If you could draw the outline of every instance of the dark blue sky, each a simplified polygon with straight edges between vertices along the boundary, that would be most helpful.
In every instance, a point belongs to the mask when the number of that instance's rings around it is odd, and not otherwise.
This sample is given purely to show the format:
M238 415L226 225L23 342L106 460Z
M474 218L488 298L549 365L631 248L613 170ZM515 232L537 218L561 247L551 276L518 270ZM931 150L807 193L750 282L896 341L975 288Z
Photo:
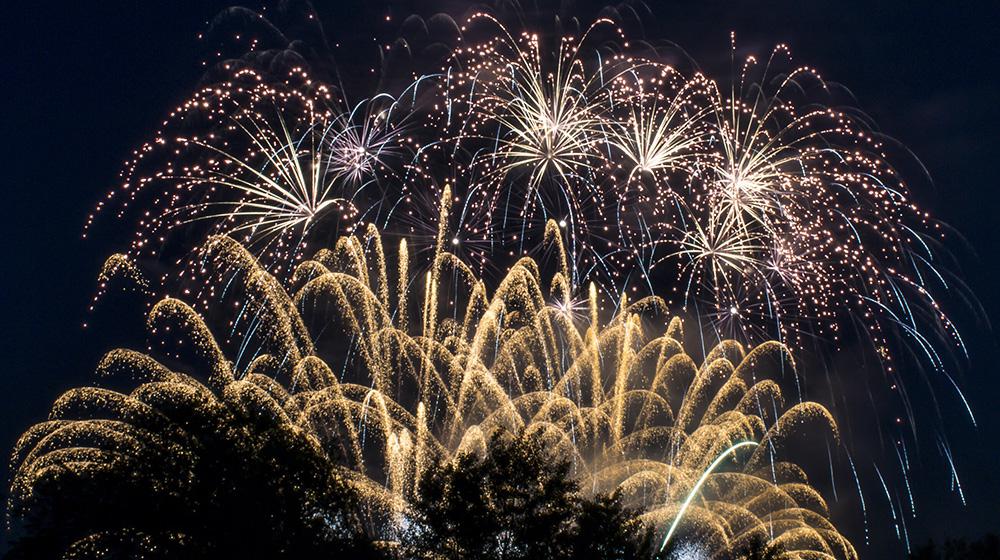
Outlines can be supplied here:
M5 7L0 68L2 190L3 310L0 445L7 450L25 426L44 417L52 401L66 388L92 382L91 373L99 355L119 342L105 332L88 332L80 328L101 261L120 246L107 239L81 240L81 227L94 202L114 184L121 162L154 130L167 111L186 97L201 74L204 45L195 39L208 20L229 2L162 0L102 0L95 2L24 2ZM846 85L883 131L908 145L928 168L935 182L917 195L925 207L960 231L968 241L968 251L957 241L963 272L990 317L1000 317L1000 185L997 180L1000 144L1000 47L996 41L1000 4L988 1L955 3L894 0L881 2L651 2L657 15L656 34L682 45L695 59L706 62L728 54L729 31L735 30L740 44L766 53L775 42L789 43L797 60L819 68L826 77ZM933 460L916 479L918 519L910 526L914 542L945 534L974 536L1000 528L1000 388L995 337L984 325L970 320L961 326L972 350L972 361L959 373L981 425L975 430L957 416L952 436L956 461L969 504L964 508L947 488L947 476ZM315 0L318 10L333 21L352 11L341 2ZM873 538L874 548L867 550L858 534L853 535L863 557L883 557L887 539ZM869 519L872 533L889 530L884 518ZM934 456L932 440L925 445L928 456ZM438 8L460 4L449 0Z

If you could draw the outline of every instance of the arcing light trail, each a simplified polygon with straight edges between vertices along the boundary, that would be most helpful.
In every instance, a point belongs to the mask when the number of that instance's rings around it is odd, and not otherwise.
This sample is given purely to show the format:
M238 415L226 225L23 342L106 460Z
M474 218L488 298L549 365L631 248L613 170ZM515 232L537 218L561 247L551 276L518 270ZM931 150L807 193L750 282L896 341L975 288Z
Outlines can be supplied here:
M750 441L740 442L723 451L708 467L695 484L682 503L679 510L664 537L660 547L661 552L664 550L686 511L702 486L708 479L712 473L730 454L734 454L740 448L752 446L756 447L758 443Z

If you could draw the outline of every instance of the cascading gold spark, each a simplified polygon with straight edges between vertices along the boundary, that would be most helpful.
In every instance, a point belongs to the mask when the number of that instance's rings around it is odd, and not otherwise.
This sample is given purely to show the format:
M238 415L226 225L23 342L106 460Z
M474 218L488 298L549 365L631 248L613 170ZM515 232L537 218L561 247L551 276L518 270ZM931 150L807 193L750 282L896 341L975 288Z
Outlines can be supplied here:
M131 395L92 388L71 391L76 415L28 430L14 454L12 506L28 499L39 479L103 469L135 447L184 446L153 434L166 429L183 432L183 427L169 423L149 433L139 419L155 416L161 393L198 392L217 397L244 395L257 414L279 419L334 457L343 457L374 518L406 519L408 501L420 492L418 482L427 466L468 452L482 453L495 432L524 430L541 438L550 449L573 464L573 474L588 493L618 491L626 505L642 509L644 520L674 540L697 539L711 557L720 557L754 539L765 538L781 545L790 558L858 558L849 541L836 530L825 501L793 459L795 447L786 443L802 431L840 441L832 415L818 403L801 402L787 406L776 373L794 366L786 346L772 341L748 350L735 341L723 341L698 364L683 350L681 320L667 318L664 302L654 296L628 302L602 325L597 292L592 287L583 312L577 312L562 250L556 272L543 284L540 264L526 257L511 268L493 292L448 249L443 232L427 274L411 276L406 242L395 259L383 246L380 233L370 226L363 234L347 237L298 266L288 293L243 246L227 237L213 237L199 257L207 276L230 279L228 295L239 304L213 307L209 323L183 302L167 298L153 306L147 323L160 353L190 365L195 377L172 371L148 355L122 350L111 351L99 367L102 374L129 373L141 384ZM232 353L212 335L211 321L239 334ZM103 434L91 441L76 433ZM739 442L759 442L753 450Z

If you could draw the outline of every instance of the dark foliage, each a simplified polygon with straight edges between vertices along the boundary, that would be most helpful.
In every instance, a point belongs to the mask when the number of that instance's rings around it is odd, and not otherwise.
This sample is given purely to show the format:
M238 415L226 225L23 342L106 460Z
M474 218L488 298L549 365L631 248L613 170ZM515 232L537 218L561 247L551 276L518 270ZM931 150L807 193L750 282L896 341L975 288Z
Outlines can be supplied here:
M31 473L30 493L12 502L13 519L21 526L21 537L14 544L7 558L297 558L332 557L342 553L354 558L370 555L368 540L362 538L354 497L330 459L309 437L282 418L255 406L252 389L227 391L218 398L202 385L191 391L182 389L180 383L148 384L137 398L156 403L155 421L127 425L119 420L80 418L47 422L34 427L47 433L18 471ZM51 446L44 442L54 438L62 442ZM140 439L139 445L129 446L128 439Z
M15 479L10 513L21 532L7 558L127 559L236 557L259 558L524 558L635 560L652 557L652 532L614 496L583 497L570 474L570 465L554 459L538 439L526 436L493 438L485 458L467 454L429 469L401 547L379 549L365 534L357 500L340 469L315 441L270 407L252 383L234 382L218 394L189 378L178 376L174 380L142 384L131 396L99 389L78 389L64 395L53 408L52 419L30 428L14 451Z
M947 539L940 550L932 540L912 552L910 556L910 560L1000 560L1000 537L994 534L990 534L970 543L963 539Z
M782 557L783 551L781 547L771 542L762 536L753 539L745 546L739 548L732 554L733 560L777 560Z
M515 437L500 435L493 438L484 457L468 454L430 469L422 481L420 496L415 502L412 523L404 538L403 551L409 558L455 560L468 558L506 560L546 558L555 560L592 558L617 559L650 558L653 536L631 511L624 510L615 496L599 496L592 500L584 498L570 475L570 464L553 458L537 438L521 434Z
M583 499L580 503L581 508L576 517L576 535L573 543L575 558L613 559L620 560L645 559L652 556L654 542L652 529L641 522L636 511L623 508L617 496L602 494L590 499Z

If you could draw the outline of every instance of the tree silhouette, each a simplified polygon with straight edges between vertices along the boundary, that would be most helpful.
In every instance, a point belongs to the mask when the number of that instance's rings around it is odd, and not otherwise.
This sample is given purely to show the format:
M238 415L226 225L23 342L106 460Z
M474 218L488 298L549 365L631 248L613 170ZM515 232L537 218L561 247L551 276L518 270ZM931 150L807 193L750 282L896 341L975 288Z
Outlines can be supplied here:
M583 499L580 503L581 508L576 519L576 535L573 542L574 558L585 558L617 560L647 559L653 557L654 545L652 528L645 525L639 518L639 511L623 508L617 495L600 494L591 499Z
M93 388L73 389L56 402L49 420L30 428L18 443L12 463L15 467L10 504L11 518L21 526L22 537L13 545L8 558L103 558L312 557L344 553L360 558L370 554L347 477L311 437L290 423L280 410L267 406L267 397L252 383L235 381L218 394L188 377L175 373L173 379L143 384L129 395Z
M926 544L914 550L910 555L910 560L1000 560L1000 537L994 534L990 534L970 543L963 539L946 539L943 548L940 552L935 543L931 540Z
M733 556L734 560L777 560L783 557L783 549L762 535L758 535L757 537L753 538L744 546L737 549Z
M623 509L615 496L599 496L591 500L582 497L577 484L570 476L570 464L552 457L539 438L523 434L514 436L499 434L492 438L483 457L469 453L429 469L421 483L419 496L414 500L410 525L404 536L403 551L407 557L444 560L473 558L498 560L586 558L617 559L647 558L651 557L651 532L645 529L634 513Z

